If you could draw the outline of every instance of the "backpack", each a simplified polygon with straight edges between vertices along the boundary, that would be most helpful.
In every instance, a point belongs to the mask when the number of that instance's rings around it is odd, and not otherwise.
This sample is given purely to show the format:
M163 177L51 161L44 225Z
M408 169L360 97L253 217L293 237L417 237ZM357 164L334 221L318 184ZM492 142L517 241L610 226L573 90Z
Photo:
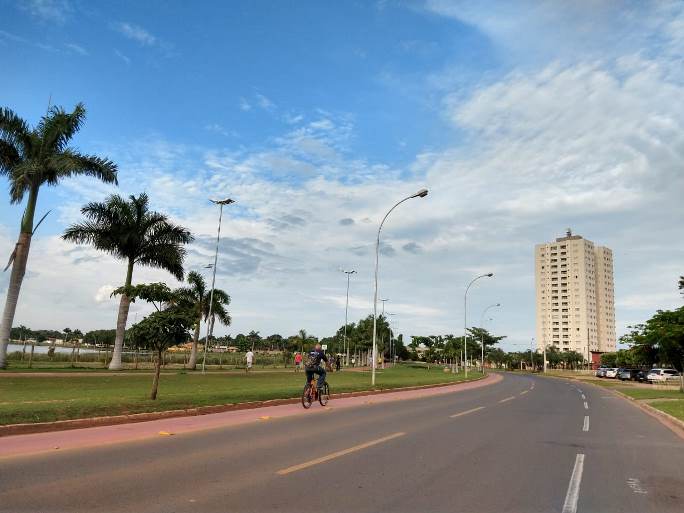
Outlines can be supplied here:
M318 368L320 359L318 353L314 351L308 353L306 359L304 363L305 368L311 370Z

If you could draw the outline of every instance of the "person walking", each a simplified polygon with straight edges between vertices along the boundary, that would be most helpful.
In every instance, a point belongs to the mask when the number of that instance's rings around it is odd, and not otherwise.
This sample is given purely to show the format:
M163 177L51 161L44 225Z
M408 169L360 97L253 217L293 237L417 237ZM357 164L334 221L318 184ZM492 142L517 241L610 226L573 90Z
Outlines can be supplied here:
M245 354L246 360L246 371L248 374L251 370L253 364L254 354L251 349Z
M295 373L300 372L302 367L302 362L303 358L301 353L300 352L296 352L294 360L295 364Z
M337 355L335 359L335 368L336 372L339 372L341 367L341 355Z

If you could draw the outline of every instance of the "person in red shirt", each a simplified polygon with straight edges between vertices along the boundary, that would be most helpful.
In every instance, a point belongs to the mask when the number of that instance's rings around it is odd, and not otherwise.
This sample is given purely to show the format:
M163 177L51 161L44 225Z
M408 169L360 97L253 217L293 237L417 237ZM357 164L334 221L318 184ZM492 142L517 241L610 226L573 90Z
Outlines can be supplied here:
M303 358L301 353L297 352L294 359L295 365L295 372L299 372L301 370L302 366L302 362Z

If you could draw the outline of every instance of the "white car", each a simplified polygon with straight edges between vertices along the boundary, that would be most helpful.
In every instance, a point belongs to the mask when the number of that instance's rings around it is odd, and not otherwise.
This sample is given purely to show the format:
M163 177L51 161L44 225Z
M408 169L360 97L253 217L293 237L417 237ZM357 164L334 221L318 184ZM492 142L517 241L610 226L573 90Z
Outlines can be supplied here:
M673 380L677 378L679 374L676 370L672 369L666 369L656 368L650 370L647 375L647 381L654 383L658 382L663 384L669 380Z
M606 370L605 378L616 378L617 376L618 368L610 368Z

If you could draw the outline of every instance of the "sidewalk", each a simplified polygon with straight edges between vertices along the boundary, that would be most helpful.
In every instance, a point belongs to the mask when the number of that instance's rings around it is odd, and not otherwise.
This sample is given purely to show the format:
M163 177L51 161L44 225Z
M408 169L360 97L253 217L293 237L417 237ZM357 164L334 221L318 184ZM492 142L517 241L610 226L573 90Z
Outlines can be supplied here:
M99 446L140 440L153 437L178 435L208 429L241 425L246 423L305 414L317 414L332 409L344 408L438 395L474 389L499 382L503 378L498 374L492 374L477 381L461 383L446 386L363 396L337 398L333 395L328 407L322 408L317 403L309 410L304 410L300 404L291 404L186 417L176 417L143 422L78 429L72 430L0 437L0 460L10 457Z

